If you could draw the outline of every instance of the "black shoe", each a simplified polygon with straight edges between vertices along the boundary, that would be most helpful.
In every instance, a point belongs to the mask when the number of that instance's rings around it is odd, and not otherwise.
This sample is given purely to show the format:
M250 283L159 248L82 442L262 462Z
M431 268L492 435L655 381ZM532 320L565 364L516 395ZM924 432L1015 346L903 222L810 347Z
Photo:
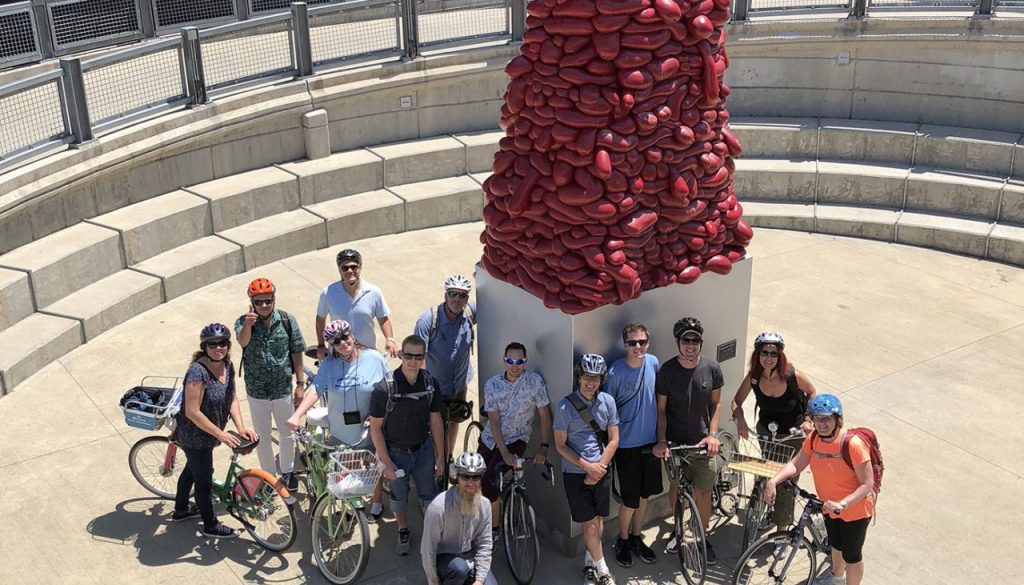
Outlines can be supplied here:
M712 566L717 564L717 557L711 544L709 541L705 541L706 551L706 559L707 565Z
M376 523L381 517L383 513L383 508L381 504L379 509L375 512L373 510L374 503L371 503L371 507L367 519L369 523Z
M221 539L233 539L239 536L238 530L233 529L222 523L218 523L214 528L204 528L202 535L208 538Z
M598 581L598 578L596 570L593 565L586 565L583 570L584 581L584 585L597 585Z
M396 545L396 551L400 556L404 556L408 555L411 547L410 540L411 532L407 529L400 529L398 541Z
M620 537L616 541L614 548L615 558L616 562L621 566L625 568L630 568L633 564L631 551L628 540L625 540Z
M296 474L292 472L288 472L283 474L281 479L286 488L291 492L298 490L299 484L299 480Z
M656 556L653 550L645 544L641 535L632 534L634 535L630 535L629 543L633 553L637 555L643 563L651 564L656 562Z
M190 504L185 511L173 511L171 519L172 522L178 522L194 518L200 515L198 508L195 504Z

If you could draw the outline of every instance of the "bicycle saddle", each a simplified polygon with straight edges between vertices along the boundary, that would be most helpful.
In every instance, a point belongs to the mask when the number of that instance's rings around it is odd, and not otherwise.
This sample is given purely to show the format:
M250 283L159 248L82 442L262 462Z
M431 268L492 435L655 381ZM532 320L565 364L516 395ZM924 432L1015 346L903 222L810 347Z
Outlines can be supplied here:
M252 441L243 437L234 431L229 431L227 432L241 442L237 447L232 448L232 452L240 454L249 454L259 443L259 439Z
M328 411L328 407L316 407L308 410L306 414L306 421L308 425L324 428L329 428Z

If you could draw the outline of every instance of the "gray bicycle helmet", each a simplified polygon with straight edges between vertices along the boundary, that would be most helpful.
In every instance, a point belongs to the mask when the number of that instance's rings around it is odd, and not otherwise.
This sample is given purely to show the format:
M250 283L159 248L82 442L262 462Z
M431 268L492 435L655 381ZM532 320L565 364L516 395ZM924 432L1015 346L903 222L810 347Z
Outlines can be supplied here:
M692 317L684 317L675 322L673 329L673 335L677 340L682 337L685 333L694 332L703 338L703 328L699 319Z
M453 275L448 277L444 283L444 287L445 291L452 290L462 290L467 292L471 292L472 286L471 282L467 277L460 275Z
M463 453L453 460L450 466L449 472L452 477L456 477L461 474L476 475L480 475L484 473L486 466L484 459L479 453L467 451Z
M781 351L785 346L785 342L780 334L773 332L764 332L755 337L754 345L757 346L768 344L776 345Z
M205 343L211 340L218 339L226 339L230 340L231 336L230 330L225 325L218 323L210 323L201 330L200 337L200 343Z
M349 260L353 261L359 265L362 266L361 254L357 251L353 249L343 249L337 254L336 263L340 266L344 261Z

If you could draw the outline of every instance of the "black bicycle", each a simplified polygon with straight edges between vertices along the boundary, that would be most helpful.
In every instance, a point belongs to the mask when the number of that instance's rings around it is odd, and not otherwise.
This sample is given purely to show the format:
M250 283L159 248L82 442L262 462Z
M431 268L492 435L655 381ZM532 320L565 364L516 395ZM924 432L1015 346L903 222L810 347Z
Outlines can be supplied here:
M671 476L678 482L678 493L674 508L674 536L676 543L678 557L684 578L689 585L703 585L707 571L706 536L699 510L693 496L693 484L686 475L685 471L691 457L698 455L706 456L708 452L706 444L694 445L674 445L669 444L668 464Z
M513 576L519 585L527 585L533 580L539 559L540 552L535 513L526 492L526 486L524 476L524 464L532 464L532 458L517 458L517 466L506 471L502 476L502 514L501 527L507 561ZM554 486L553 467L546 461L539 475L550 485ZM503 465L500 459L495 465Z

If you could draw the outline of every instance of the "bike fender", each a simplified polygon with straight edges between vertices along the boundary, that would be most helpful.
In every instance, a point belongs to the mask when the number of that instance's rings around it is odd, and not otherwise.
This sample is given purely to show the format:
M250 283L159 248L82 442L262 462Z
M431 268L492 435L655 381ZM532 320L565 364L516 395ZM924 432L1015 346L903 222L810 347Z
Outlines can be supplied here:
M239 479L248 476L256 476L261 478L273 486L285 502L289 504L294 504L295 500L286 487L278 478L264 470L256 468L251 468L239 474Z

